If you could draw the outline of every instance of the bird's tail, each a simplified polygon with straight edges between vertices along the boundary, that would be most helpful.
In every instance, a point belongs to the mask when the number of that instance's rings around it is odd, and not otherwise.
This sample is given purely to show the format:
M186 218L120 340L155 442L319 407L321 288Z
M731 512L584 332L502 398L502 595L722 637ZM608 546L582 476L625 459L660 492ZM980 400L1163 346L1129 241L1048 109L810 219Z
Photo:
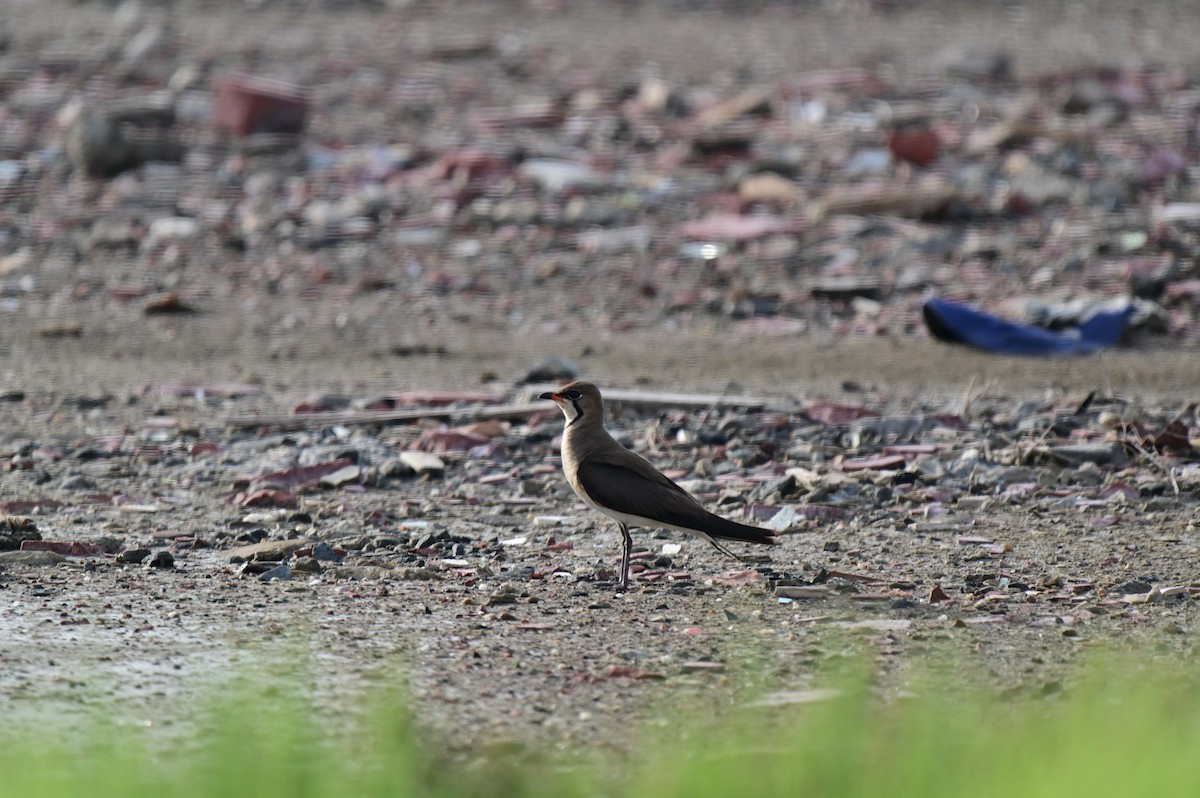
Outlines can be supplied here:
M733 540L759 544L774 545L778 544L775 531L739 523L719 516L714 515L710 520L704 531L712 537L727 540Z

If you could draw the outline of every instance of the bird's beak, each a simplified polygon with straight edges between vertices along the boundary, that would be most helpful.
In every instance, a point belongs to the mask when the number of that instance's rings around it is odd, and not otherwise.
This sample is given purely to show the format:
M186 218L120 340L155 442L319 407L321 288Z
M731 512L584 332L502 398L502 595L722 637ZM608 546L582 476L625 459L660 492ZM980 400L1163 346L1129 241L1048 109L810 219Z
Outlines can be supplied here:
M553 401L557 403L563 401L563 397L557 393L551 392L544 392L538 396L539 399L544 400L549 400Z

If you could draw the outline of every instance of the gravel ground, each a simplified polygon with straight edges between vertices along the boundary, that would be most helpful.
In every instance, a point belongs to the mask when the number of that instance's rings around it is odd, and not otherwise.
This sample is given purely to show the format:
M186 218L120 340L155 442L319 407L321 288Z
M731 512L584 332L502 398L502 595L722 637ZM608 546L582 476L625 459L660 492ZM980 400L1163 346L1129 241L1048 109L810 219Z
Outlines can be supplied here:
M642 291L637 269L664 262L655 245L639 255L563 261L566 278L524 279L548 260L535 232L502 250L503 227L453 229L424 272L449 275L413 293L401 288L407 252L345 239L310 247L285 239L200 247L183 257L129 243L81 244L131 196L141 213L156 167L105 181L78 177L56 146L40 151L11 126L2 144L9 159L43 151L50 163L36 185L5 194L4 310L0 322L0 500L6 513L31 518L43 541L99 545L105 552L0 554L0 699L7 715L70 724L119 702L126 719L185 735L196 698L249 672L302 685L329 714L341 714L364 689L407 682L419 717L456 747L508 738L627 745L630 719L669 723L664 701L687 695L736 707L765 692L784 702L853 650L874 656L886 694L946 660L1002 690L1058 691L1086 652L1106 644L1156 657L1189 655L1196 622L1196 417L1186 406L1200 381L1189 318L1133 347L1080 359L1028 360L985 355L930 342L905 298L883 300L885 322L869 329L846 307L798 302L784 332L709 301L741 296L736 279L704 285L691 306L670 307L660 298L695 286L667 267ZM55 143L62 137L54 115L81 86L97 100L137 84L164 85L191 63L202 87L223 70L246 69L316 87L309 137L323 146L398 142L447 151L473 144L452 114L439 126L375 95L372 86L417 81L421 71L399 55L484 39L501 52L519 40L523 60L455 63L446 76L468 113L543 96L577 71L579 84L612 90L656 76L703 94L817 69L869 68L920 96L951 63L995 47L1011 54L1020 77L1154 61L1163 71L1194 69L1195 23L1183 4L1013 4L907 3L583 5L535 3L311 7L307 4L124 6L21 2L6 24L6 96L14 109L66 85L41 118ZM230 416L355 403L402 408L406 390L482 391L521 404L520 376L549 354L570 358L585 376L609 388L768 397L768 409L698 409L630 401L613 407L611 428L725 514L767 522L786 507L799 513L768 562L732 563L698 542L642 531L646 570L626 595L606 582L619 550L616 532L572 498L556 469L557 412L518 412L507 427L472 427L466 452L436 424L230 425ZM166 31L150 56L87 83L85 66L157 23ZM340 488L303 483L293 469L348 458L362 470ZM506 145L575 157L582 147L553 130L506 138ZM443 473L421 477L396 464L403 453L424 448L443 458ZM145 315L142 304L169 290L198 312ZM216 167L236 157L193 130L188 144ZM136 549L172 553L174 568L119 561ZM1181 186L1138 196L1139 207L1191 198ZM861 470L854 463L908 445L900 463ZM265 581L250 559L290 567L290 578ZM479 240L504 256L468 268ZM1014 247L1034 263L1049 255L1016 235ZM739 270L764 254L749 244L735 248ZM456 424L478 419L474 401L455 408ZM1184 247L1176 279L1187 279L1195 254ZM269 505L291 479L291 503ZM393 288L361 289L365 274ZM919 223L958 230L952 217ZM1181 411L1182 433L1162 438Z

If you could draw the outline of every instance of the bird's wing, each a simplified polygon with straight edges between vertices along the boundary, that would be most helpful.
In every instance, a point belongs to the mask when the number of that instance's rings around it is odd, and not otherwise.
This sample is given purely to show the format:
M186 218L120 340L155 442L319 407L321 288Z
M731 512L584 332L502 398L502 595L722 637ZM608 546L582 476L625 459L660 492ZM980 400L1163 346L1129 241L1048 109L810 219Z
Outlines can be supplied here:
M692 496L647 463L637 470L620 462L589 460L579 465L577 476L592 500L601 506L635 516L658 521L665 525L696 531L715 537L762 543L772 543L773 532L732 521L709 512Z

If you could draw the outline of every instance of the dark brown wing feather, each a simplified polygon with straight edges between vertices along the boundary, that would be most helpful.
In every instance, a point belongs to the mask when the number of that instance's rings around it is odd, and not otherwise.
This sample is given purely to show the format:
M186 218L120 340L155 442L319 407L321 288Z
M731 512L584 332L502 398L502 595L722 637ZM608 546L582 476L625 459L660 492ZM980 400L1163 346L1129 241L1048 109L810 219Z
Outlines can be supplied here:
M578 479L584 484L591 499L603 507L681 527L700 531L717 538L767 544L775 544L772 531L734 522L709 512L690 495L647 463L636 471L621 464L591 460L581 464L578 469Z

